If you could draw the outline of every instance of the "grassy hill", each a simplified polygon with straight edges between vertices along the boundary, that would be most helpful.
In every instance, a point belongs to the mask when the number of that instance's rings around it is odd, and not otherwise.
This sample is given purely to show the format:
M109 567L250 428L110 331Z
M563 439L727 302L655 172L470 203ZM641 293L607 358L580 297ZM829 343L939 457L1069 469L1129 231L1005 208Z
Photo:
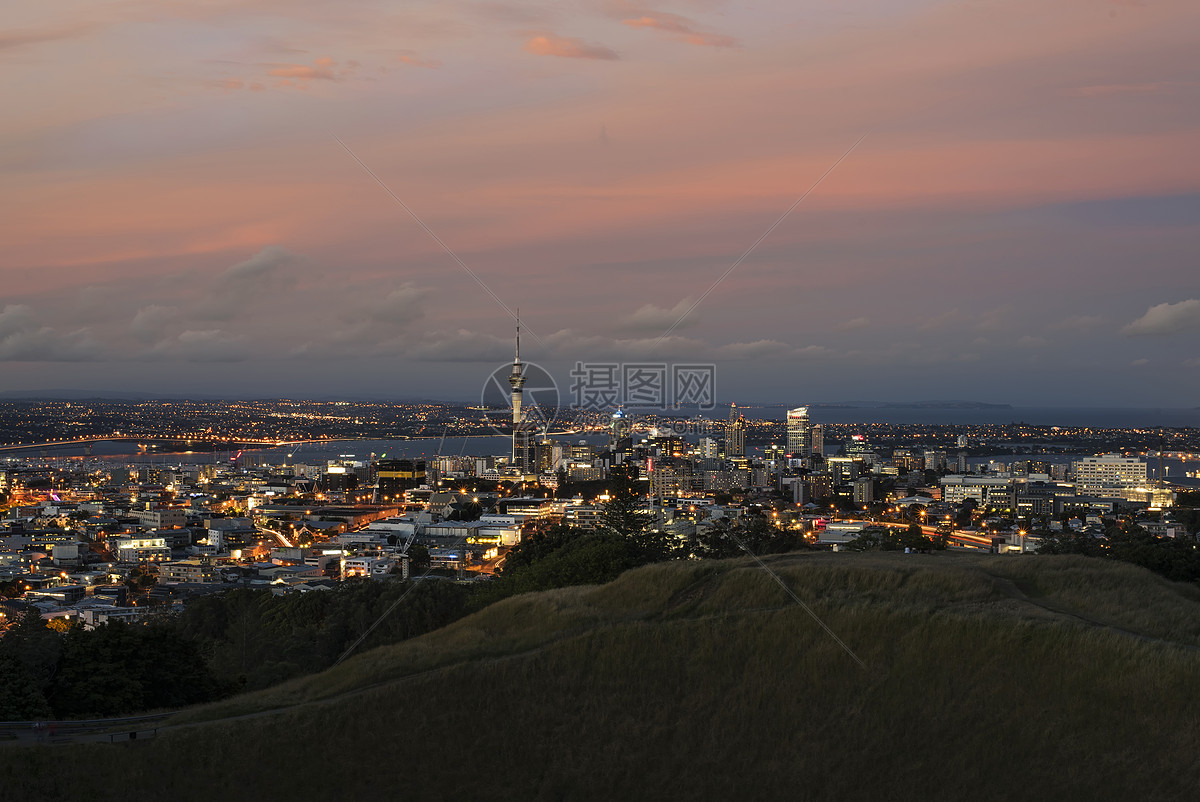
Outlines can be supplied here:
M869 667L864 671L758 567L746 560L660 564L631 571L606 586L572 588L511 598L425 637L365 653L327 672L178 714L149 742L0 749L0 787L31 798L125 799L149 793L171 800L248 799L973 799L1193 799L1200 776L1200 589L1168 582L1134 566L1075 557L871 554L786 554L767 561Z

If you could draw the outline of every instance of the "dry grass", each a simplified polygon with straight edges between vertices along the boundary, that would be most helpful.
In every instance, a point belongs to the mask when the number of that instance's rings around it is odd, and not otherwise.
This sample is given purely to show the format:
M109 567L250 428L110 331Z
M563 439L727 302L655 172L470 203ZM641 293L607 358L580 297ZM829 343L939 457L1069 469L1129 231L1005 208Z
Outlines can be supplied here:
M47 798L109 799L151 782L178 800L255 798L738 799L1166 799L1189 798L1199 778L1200 708L1193 691L1200 663L1195 645L1200 595L1129 566L1068 558L829 554L775 557L770 562L869 665L863 672L762 572L747 561L669 564L638 569L603 587L574 588L509 599L429 636L363 654L326 673L189 713L192 719L292 705L269 715L174 730L135 748L105 746L0 750L0 785Z

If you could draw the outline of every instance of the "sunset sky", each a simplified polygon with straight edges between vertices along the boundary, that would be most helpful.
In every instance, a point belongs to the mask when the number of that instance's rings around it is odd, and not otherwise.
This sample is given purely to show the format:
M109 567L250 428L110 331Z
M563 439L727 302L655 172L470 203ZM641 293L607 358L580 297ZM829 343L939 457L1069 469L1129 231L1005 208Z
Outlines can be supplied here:
M513 323L507 312L338 145L338 138L528 327L521 354L567 382L574 362L715 362L720 401L971 400L1030 405L1189 407L1200 404L1200 9L1196 0L900 0L475 2L264 0L59 0L10 4L0 19L0 287L0 390L74 389L208 395L470 399L511 352ZM863 140L711 294L704 293L862 136ZM698 307L660 343L660 335L701 297Z

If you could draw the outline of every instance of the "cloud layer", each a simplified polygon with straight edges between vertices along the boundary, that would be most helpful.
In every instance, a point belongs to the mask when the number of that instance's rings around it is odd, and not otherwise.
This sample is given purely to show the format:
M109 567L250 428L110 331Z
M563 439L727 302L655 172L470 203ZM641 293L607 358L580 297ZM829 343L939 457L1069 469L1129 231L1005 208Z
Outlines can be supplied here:
M311 381L413 395L470 394L475 370L510 357L511 318L443 249L443 244L528 324L528 358L564 368L584 359L716 361L724 389L747 398L929 397L929 386L957 386L985 401L1070 402L1099 370L1112 376L1107 403L1164 404L1200 393L1195 361L1195 244L1200 236L1200 163L1192 157L1200 124L1200 80L1193 51L1200 6L1180 0L1140 4L1044 2L791 4L618 0L513 5L422 0L410 3L140 2L103 5L24 4L0 37L0 64L38 81L13 82L0 123L0 242L0 356L10 388L56 386L64 363L82 383L204 385L212 379L270 395ZM872 134L712 292L706 290L867 130ZM390 191L385 193L328 135L335 132ZM658 338L703 296L678 329Z

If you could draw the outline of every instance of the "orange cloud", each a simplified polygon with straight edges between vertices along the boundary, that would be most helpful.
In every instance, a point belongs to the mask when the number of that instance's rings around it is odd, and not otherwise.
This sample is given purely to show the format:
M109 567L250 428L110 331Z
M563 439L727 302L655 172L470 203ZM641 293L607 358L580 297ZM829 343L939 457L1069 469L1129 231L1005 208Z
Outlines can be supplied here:
M721 47L731 47L736 45L736 40L732 37L725 35L700 31L696 29L691 21L684 17L678 15L662 12L647 11L644 15L636 18L628 18L621 21L627 26L637 28L653 29L673 39L700 46Z
M303 80L324 80L337 81L341 79L328 67L287 64L278 66L268 70L268 75L274 77Z
M272 88L286 88L307 89L309 81L318 81L341 82L353 75L361 66L358 61L352 60L340 63L328 56L316 58L311 65L288 63L267 63L267 75L280 80L272 84ZM261 84L252 84L248 87L253 91L259 91L263 88Z
M441 66L441 62L436 59L426 59L409 52L399 54L395 60L406 65L428 68L437 68Z
M563 57L605 60L615 60L619 58L618 54L612 50L602 45L588 43L580 39L572 37L565 37L552 34L541 34L531 37L524 45L524 49L531 54Z
M269 64L268 76L301 81L317 80L341 81L356 71L360 65L357 61L348 61L339 70L337 61L330 57L326 56L316 59L311 66L307 65L286 63L278 64Z
M341 64L330 56L316 58L311 65L288 63L259 63L259 67L267 67L266 75L280 80L271 84L272 88L288 88L305 89L309 81L317 80L335 82L340 82L353 75L361 66L358 61L349 60ZM267 88L263 83L235 76L203 82L209 87L229 91L248 89L253 92L262 91Z

